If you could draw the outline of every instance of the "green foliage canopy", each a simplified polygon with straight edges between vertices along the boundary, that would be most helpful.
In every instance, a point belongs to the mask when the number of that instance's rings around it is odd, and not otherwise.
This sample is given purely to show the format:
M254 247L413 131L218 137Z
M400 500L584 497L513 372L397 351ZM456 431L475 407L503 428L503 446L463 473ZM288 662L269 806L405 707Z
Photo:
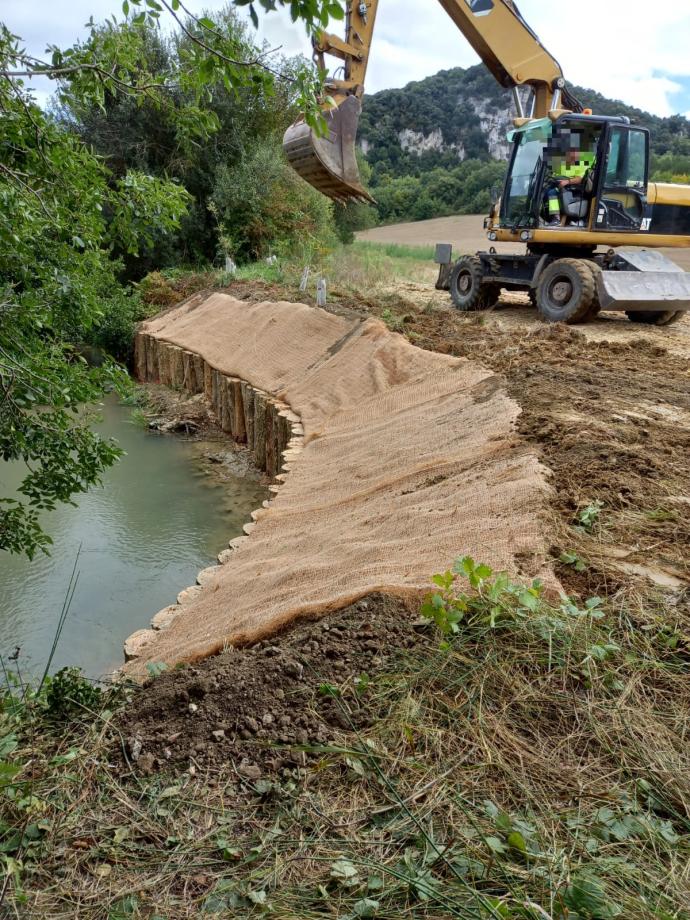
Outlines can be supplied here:
M218 127L218 115L204 106L212 87L222 85L228 94L248 85L269 92L276 74L260 52L244 57L245 46L208 17L192 18L178 0L132 0L123 4L125 24L112 19L99 28L91 21L88 39L68 49L49 48L49 60L40 60L27 53L18 37L0 24L0 413L0 458L26 464L26 473L18 494L0 497L0 549L31 555L48 547L51 539L40 526L39 513L73 497L98 481L104 470L120 456L115 444L101 441L90 429L87 408L122 377L109 361L100 368L88 368L78 347L109 321L111 313L129 320L137 315L135 297L118 283L124 257L138 257L178 227L192 197L162 171L156 175L127 163L115 173L74 132L74 122L40 110L24 84L39 74L57 82L59 101L72 116L96 108L104 109L115 97L167 113L181 156L208 139ZM157 67L150 66L151 29L165 13L184 36L173 64L159 57ZM309 121L318 126L316 93L321 83L312 68L295 68L289 78ZM342 19L342 9L332 0L292 0L291 12L311 29L325 25L331 15ZM108 329L111 342L120 339L123 326ZM173 104L176 93L187 96L184 108ZM259 0L265 9L274 8L273 0Z

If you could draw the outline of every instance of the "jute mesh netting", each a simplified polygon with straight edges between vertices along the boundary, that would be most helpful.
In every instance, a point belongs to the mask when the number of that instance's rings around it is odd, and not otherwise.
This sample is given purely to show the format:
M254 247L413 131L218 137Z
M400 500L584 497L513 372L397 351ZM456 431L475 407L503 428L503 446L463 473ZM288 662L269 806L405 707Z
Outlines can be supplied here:
M495 568L546 575L541 516L545 487L542 467L514 432L518 407L503 391L499 377L470 361L422 351L375 319L346 318L301 304L281 302L246 303L218 293L192 300L146 323L142 332L199 354L213 367L277 396L302 417L305 449L290 461L290 471L269 507L260 511L255 529L193 602L184 607L168 629L153 634L141 657L124 669L134 677L146 674L146 662L174 663L199 659L230 645L257 640L301 616L318 617L373 591L406 594L427 591L432 573L446 569L458 555L469 554Z

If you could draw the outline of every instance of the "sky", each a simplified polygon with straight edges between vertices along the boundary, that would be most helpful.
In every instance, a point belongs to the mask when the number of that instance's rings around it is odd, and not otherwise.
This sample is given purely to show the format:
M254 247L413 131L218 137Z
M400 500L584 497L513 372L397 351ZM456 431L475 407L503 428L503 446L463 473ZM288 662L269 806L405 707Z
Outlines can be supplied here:
M690 1L682 0L592 0L519 0L520 12L561 65L567 80L659 115L690 114ZM440 5L430 0L381 0L366 85L367 93L403 85L448 68L475 64L479 60ZM28 50L42 56L47 42L66 47L85 34L84 25L92 14L97 21L121 12L120 0L0 0L0 20L23 38ZM285 10L262 15L258 39L264 38L274 47L279 45L285 54L312 54L309 42L301 26L293 24ZM193 12L218 9L224 0L192 0L187 4ZM339 34L342 24L334 22L331 30ZM39 102L46 98L46 91L41 88Z

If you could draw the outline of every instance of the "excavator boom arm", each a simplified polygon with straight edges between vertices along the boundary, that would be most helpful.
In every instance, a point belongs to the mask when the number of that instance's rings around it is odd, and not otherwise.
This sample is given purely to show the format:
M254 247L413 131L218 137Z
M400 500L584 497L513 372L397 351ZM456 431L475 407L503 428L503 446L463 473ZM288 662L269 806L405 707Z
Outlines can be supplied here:
M308 182L328 196L343 201L353 198L366 199L371 198L361 185L355 157L355 141L378 4L378 0L346 0L345 39L322 32L314 44L315 60L326 71L325 55L335 56L343 61L341 79L327 78L326 89L335 106L325 104L324 111L328 130L324 137L318 137L301 119L289 128L284 139L284 148L291 164ZM521 16L514 0L438 0L501 86L514 89L524 84L533 88L533 102L530 117L540 118L564 104L568 111L582 111L578 103L566 91L562 70ZM520 94L514 93L518 116L523 116Z

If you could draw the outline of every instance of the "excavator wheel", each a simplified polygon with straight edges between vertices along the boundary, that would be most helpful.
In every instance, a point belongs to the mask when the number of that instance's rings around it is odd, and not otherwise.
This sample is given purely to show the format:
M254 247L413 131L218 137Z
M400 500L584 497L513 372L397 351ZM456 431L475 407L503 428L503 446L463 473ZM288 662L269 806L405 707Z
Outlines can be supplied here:
M587 263L593 275L594 283L594 293L592 303L589 311L584 321L587 322L595 320L601 310L597 285L597 277L601 272L602 270L598 264L591 261Z
M481 260L475 256L463 256L457 262L451 272L449 280L449 288L453 305L462 312L476 311L488 309L496 303L500 295L500 286L492 283L482 284L483 268Z
M587 322L595 300L596 293L594 273L589 263L581 259L563 258L550 263L543 272L538 283L536 295L538 312L545 322L562 322L568 324Z
M625 313L630 321L636 323L663 326L669 325L678 321L683 317L685 311L630 311Z

